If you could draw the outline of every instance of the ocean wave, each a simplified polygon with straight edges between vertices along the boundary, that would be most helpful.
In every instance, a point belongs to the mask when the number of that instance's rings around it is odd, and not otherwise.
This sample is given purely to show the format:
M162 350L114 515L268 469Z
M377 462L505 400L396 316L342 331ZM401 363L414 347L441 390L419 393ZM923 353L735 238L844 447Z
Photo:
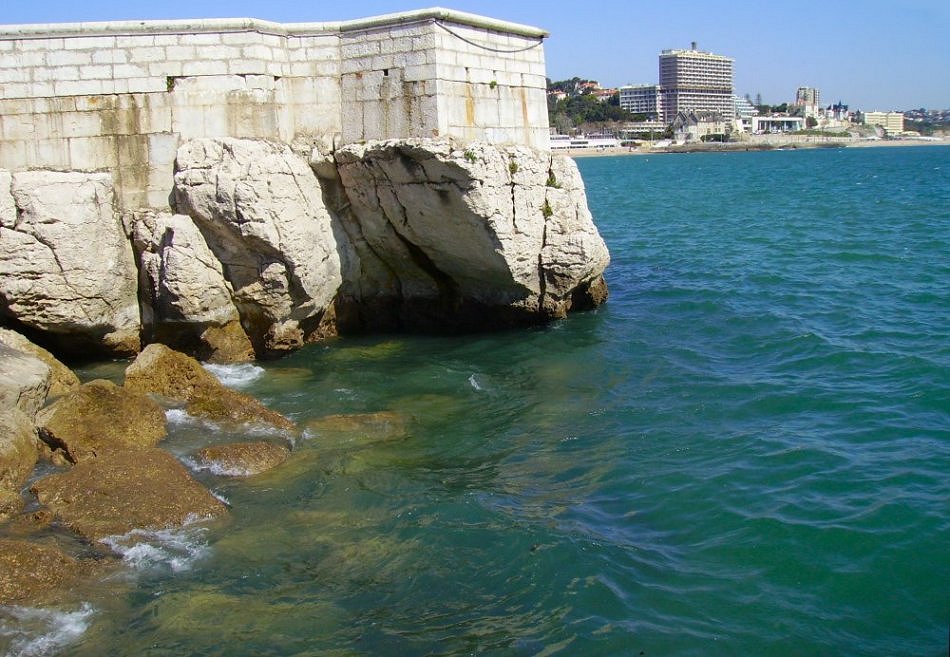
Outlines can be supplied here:
M187 524L180 528L155 530L135 529L125 534L106 537L100 540L115 552L121 555L124 562L136 571L168 570L174 573L189 571L194 564L207 556L211 552L205 536L208 528Z
M223 364L203 363L203 367L221 381L220 382L226 386L236 388L246 387L265 374L265 370L261 367L250 363L234 364Z
M5 644L7 657L49 656L62 650L80 638L88 628L95 610L89 603L83 603L77 611L64 611L56 609L13 606L0 607L0 645Z

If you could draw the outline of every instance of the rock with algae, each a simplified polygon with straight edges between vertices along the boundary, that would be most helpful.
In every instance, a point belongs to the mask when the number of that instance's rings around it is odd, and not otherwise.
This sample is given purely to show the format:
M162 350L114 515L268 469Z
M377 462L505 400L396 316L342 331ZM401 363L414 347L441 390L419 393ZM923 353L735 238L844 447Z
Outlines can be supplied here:
M184 402L188 414L216 421L270 425L282 430L293 430L295 426L293 422L279 413L267 408L251 396L229 389L191 357L157 343L147 346L126 370L124 386L129 389L158 395L167 399Z
M163 409L145 394L120 387L107 380L93 380L61 397L37 414L37 424L41 439L53 448L63 449L71 462L78 462L120 449L135 449L154 446L166 436L166 421Z
M193 457L199 467L209 469L212 473L228 476L252 476L273 469L286 461L291 451L285 446L265 441L231 443L211 446L200 449Z
M99 540L109 536L125 534L134 529L161 529L181 526L192 520L216 517L226 512L226 506L190 476L184 466L170 454L157 448L113 452L108 458L98 458L79 463L67 471L47 476L35 482L31 488L40 503L68 528L89 540Z

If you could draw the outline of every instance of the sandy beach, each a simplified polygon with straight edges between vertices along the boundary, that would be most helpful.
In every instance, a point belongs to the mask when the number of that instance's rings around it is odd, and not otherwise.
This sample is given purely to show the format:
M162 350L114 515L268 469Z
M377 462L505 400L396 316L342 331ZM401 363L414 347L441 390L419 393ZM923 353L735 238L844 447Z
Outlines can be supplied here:
M736 152L787 149L834 148L844 147L853 148L886 147L938 146L950 144L950 139L927 140L923 139L877 140L842 140L823 141L799 141L784 143L744 142L682 145L665 148L651 148L647 147L633 148L627 147L588 149L565 149L557 151L574 158L600 156L647 155L654 154L704 152Z

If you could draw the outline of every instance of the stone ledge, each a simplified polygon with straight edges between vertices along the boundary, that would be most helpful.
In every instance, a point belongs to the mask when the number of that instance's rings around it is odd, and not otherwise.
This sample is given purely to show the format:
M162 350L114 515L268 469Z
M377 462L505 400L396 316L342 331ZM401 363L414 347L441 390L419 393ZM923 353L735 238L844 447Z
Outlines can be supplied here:
M372 29L423 21L444 21L539 39L547 38L550 33L539 28L490 18L469 13L436 7L345 21L325 22L281 23L251 18L82 22L11 25L0 25L0 40L17 39L34 39L56 37L118 36L216 32L227 33L240 32L257 32L279 36L314 36L327 33L339 33Z

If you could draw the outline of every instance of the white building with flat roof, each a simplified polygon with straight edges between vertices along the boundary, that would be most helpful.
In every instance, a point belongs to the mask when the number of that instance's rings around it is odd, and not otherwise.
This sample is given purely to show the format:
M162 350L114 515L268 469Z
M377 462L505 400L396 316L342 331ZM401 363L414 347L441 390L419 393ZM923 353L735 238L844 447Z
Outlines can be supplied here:
M899 112L865 112L861 114L860 121L866 125L877 126L882 127L888 135L901 134L904 130L904 115Z
M633 114L643 114L649 116L658 116L662 114L662 109L660 85L631 85L620 87L619 92L619 103L621 108Z
M659 84L661 91L662 120L671 123L678 113L689 111L717 112L731 122L735 114L733 95L733 59L728 57L698 50L695 41L689 50L663 50L659 56Z

